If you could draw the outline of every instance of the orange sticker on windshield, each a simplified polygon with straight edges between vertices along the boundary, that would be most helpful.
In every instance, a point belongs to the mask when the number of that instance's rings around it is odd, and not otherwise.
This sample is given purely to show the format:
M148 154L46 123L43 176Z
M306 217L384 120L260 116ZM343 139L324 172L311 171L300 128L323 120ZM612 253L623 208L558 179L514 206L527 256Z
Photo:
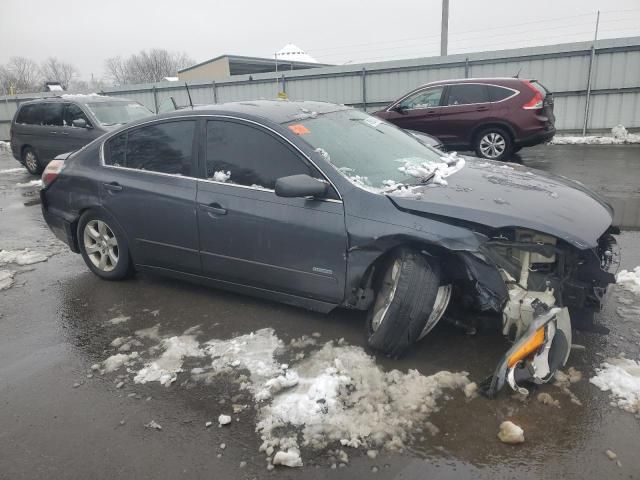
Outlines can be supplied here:
M289 125L288 127L291 131L297 135L302 135L306 134L310 132L310 130L303 125L301 124L295 124L293 125Z

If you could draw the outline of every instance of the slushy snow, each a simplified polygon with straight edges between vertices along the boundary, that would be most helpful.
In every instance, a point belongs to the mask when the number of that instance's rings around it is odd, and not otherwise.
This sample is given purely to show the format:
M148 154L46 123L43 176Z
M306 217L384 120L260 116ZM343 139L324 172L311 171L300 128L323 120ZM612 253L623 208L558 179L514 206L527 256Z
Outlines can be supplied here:
M0 250L0 265L12 264L23 265L30 265L32 264L46 261L51 254L50 252L37 252L26 248L22 250Z
M36 180L32 180L28 182L22 183L18 183L15 185L19 188L41 187L43 186L42 180L38 179Z
M623 125L616 125L611 130L611 136L554 136L550 143L558 145L567 145L571 144L576 145L600 145L631 144L640 143L640 134L630 134Z
M14 284L14 280L15 272L8 270L0 270L0 291L8 289Z
M622 270L617 274L616 279L616 283L620 285L625 289L634 293L640 294L640 266L633 268L633 271Z
M201 357L205 354L199 347L199 343L193 336L186 335L182 336L176 336L161 340L161 344L165 351L156 359L147 363L137 374L134 378L134 382L143 384L148 382L157 381L162 385L168 386L176 380L177 374L182 371L183 361L185 357Z
M5 151L10 152L10 143L5 141L0 141L0 151Z
M596 369L596 375L589 381L602 390L609 392L619 407L632 413L640 414L640 363L631 359L621 358L610 358L602 363L601 367Z

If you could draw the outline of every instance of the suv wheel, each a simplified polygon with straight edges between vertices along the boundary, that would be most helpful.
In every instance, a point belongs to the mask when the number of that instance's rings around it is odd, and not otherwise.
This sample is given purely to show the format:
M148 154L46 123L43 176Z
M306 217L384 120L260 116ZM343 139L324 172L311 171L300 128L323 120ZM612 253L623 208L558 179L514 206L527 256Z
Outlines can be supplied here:
M480 157L499 161L508 158L513 152L513 142L510 135L504 130L499 128L488 128L477 134L474 146L477 155Z
M42 173L43 168L40 164L38 157L35 151L31 147L27 147L23 150L22 157L22 161L25 166L29 172L34 175L38 175Z

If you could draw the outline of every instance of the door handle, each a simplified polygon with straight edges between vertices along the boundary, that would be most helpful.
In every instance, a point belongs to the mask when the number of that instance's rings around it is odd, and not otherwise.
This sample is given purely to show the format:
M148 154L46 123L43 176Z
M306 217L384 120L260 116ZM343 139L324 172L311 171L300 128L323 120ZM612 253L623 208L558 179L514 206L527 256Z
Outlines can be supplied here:
M204 211L205 211L213 218L215 218L214 215L226 215L228 211L224 208L218 203L212 203L208 205L200 205L200 208Z
M116 182L112 182L110 183L103 183L103 186L106 190L114 192L121 191L123 190L123 187Z

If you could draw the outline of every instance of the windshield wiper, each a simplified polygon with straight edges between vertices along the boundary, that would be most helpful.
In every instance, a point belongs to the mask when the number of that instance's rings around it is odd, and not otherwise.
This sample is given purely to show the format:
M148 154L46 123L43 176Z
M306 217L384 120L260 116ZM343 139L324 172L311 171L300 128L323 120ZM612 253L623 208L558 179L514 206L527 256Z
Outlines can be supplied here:
M424 185L428 184L435 176L435 172L432 173L416 182L410 183L399 183L393 186L393 187L386 191L386 193L395 191L401 188L406 187L410 187Z

